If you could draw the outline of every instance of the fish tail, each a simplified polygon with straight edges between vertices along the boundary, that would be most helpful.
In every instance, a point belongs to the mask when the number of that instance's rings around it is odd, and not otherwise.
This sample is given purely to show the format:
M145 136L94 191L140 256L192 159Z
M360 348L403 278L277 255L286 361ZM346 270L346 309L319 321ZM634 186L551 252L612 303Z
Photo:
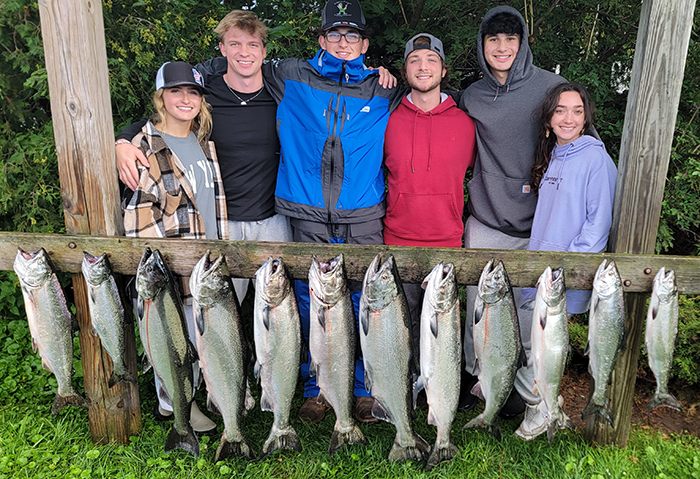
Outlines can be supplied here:
M553 415L548 425L547 434L547 438L550 445L554 436L558 430L567 428L573 430L575 429L573 422L570 419L561 409L557 416Z
M118 373L114 370L110 377L108 384L110 388L123 381L131 383L138 386L138 382L134 375L128 370L126 370L122 373Z
M656 408L663 405L674 409L682 412L682 407L679 402L672 394L668 393L661 393L657 392L650 400L647 406L647 412L651 411Z
M214 462L217 462L233 456L241 456L249 459L254 459L255 454L252 448L245 438L241 435L240 440L234 440L230 441L227 439L225 431L222 435L220 443L216 451Z
M463 428L464 430L473 429L479 429L484 430L488 432L494 436L498 441L501 441L502 437L500 429L496 418L492 424L486 424L484 421L484 417L482 413L467 423Z
M269 455L278 450L288 449L300 452L302 451L302 446L299 438L296 432L292 426L288 426L282 429L273 428L263 446L261 459L265 459Z
M63 409L69 404L86 409L88 409L88 404L82 396L76 392L76 393L66 396L61 396L58 394L56 395L53 403L51 409L51 413L54 415L58 414Z
M437 443L431 451L426 464L426 471L430 471L434 467L441 463L441 462L448 461L460 454L459 448L450 441L447 444L438 446Z
M198 440L191 427L183 434L178 433L174 426L173 426L166 440L164 450L166 453L177 449L181 449L191 453L196 457L199 457L200 453L200 449Z
M333 432L330 440L329 453L330 456L334 455L341 447L348 445L365 445L367 442L362 432L357 425L353 425L352 429L348 431L340 431L336 425L336 427Z
M612 414L608 406L608 401L603 405L598 405L594 403L592 397L588 404L582 413L582 419L585 419L593 414L597 414L608 422L610 426L614 428L614 420Z
M397 437L389 454L388 459L391 461L404 461L413 460L422 461L431 448L418 434L413 433L414 445L402 446L400 445Z

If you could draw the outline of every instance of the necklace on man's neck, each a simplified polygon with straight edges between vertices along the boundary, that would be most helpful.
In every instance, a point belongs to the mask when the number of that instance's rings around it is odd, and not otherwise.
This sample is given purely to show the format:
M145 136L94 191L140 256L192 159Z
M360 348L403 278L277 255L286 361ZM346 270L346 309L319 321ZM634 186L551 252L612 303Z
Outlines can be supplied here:
M264 85L251 97L245 100L240 97L235 91L235 90L231 88L227 81L225 77L224 76L224 81L230 92L240 101L240 105L246 106L244 105L246 105L251 101L258 97L262 92L264 88Z

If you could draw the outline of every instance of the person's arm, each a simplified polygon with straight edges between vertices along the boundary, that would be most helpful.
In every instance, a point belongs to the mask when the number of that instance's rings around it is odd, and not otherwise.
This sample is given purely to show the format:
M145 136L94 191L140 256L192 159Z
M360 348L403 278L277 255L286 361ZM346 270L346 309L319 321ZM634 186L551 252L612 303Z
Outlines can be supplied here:
M198 64L194 67L203 75L205 86L208 81L210 76L218 74L225 74L229 66L225 57L217 57Z
M136 165L137 160L146 167L150 167L149 162L140 150L130 142L141 130L146 123L146 119L126 127L117 137L117 143L115 147L117 168L120 180L130 189L135 191L139 182L140 175Z
M604 152L604 157L596 170L592 172L588 181L586 196L586 202L587 216L580 233L571 241L568 251L575 252L600 252L605 250L612 222L613 199L617 172L611 161Z

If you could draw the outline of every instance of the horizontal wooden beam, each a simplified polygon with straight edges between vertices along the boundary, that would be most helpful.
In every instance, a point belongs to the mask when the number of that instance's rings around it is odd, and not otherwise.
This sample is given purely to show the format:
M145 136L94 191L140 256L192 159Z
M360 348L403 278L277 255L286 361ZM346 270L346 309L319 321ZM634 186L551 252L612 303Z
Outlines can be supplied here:
M313 254L323 260L344 252L348 278L361 281L373 257L380 251L389 251L395 256L401 277L406 282L421 282L439 261L455 263L459 284L476 284L483 268L490 258L497 257L504 262L513 286L533 286L546 266L564 267L567 287L589 289L597 267L605 258L615 260L624 282L626 292L647 292L651 290L653 277L661 267L675 269L680 293L700 294L700 258L690 257L619 254L593 254L527 251L352 245L339 245L307 243L273 243L238 241L163 239L58 235L0 232L0 270L11 270L18 246L30 253L44 247L49 253L58 270L74 273L79 273L84 250L96 255L108 252L115 272L123 274L134 274L146 246L160 250L165 256L172 271L183 276L189 275L195 263L209 250L214 254L225 253L232 276L251 278L263 262L270 256L281 256L296 279L306 279Z

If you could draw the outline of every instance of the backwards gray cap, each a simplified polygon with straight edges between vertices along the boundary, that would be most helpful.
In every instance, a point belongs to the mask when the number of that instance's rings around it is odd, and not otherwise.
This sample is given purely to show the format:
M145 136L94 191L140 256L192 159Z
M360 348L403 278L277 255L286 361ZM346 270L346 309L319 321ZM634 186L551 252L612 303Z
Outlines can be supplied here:
M437 53L445 63L445 56L442 42L439 39L432 35L427 33L419 33L410 39L406 44L405 48L404 61L405 61L411 52L420 49L428 49ZM415 44L416 39L423 37L429 39L429 43L423 44Z

